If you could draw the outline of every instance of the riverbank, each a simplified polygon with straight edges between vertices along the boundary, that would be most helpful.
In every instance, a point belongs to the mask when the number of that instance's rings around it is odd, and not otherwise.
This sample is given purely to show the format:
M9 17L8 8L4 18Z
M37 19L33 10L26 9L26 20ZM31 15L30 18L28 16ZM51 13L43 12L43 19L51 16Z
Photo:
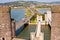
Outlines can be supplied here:
M13 9L25 9L25 7L10 7Z

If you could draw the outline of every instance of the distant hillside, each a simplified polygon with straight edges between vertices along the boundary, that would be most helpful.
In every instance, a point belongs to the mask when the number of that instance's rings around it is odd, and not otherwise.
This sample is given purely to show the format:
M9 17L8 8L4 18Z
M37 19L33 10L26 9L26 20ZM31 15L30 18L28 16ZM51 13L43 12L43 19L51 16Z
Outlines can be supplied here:
M60 0L59 2L52 2L49 4L60 4Z
M60 4L60 2L54 2L46 3L48 2L43 2L31 1L16 1L14 2L4 3L0 3L0 5L4 5L15 6L29 6L31 4L37 5L38 4Z
M0 5L5 5L16 6L30 6L28 5L33 4L35 5L39 2L33 1L17 1L13 2L5 3L0 3Z

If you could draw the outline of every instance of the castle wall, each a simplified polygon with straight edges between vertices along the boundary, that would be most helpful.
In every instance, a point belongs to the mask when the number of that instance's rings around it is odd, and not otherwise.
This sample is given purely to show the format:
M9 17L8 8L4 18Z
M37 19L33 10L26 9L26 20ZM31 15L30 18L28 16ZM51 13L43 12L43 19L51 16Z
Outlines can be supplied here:
M60 6L52 6L52 18L51 31L51 40L60 40Z
M0 40L12 40L11 37L11 26L10 13L10 7L6 6L0 6Z

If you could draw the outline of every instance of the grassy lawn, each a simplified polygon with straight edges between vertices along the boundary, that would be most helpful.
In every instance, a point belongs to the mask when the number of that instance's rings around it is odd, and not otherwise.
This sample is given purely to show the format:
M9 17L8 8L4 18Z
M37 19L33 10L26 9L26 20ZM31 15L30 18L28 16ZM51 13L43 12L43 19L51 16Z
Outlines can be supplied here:
M31 23L36 23L37 22L36 18L35 20L31 20L30 24Z
M26 9L26 13L27 15L25 16L30 17L32 15L31 10L30 12L29 8ZM36 23L36 15L34 15L30 21L30 23Z
M36 23L37 22L36 15L37 17L36 13L32 18L30 22L31 23Z
M26 14L27 12L27 17L30 17L32 15L30 10L28 8L27 10Z
M27 12L28 17L29 16L31 16L31 11L29 9Z

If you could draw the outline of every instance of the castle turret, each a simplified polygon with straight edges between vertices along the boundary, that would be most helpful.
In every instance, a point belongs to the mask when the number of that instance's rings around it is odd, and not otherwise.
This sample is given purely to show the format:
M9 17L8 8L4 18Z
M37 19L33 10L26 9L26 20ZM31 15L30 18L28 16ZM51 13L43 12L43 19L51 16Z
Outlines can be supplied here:
M60 40L60 6L56 5L58 6L54 5L56 6L52 6L51 10L52 8L52 18L51 31L51 40Z
M6 6L0 6L0 40L12 40L11 35L11 26L10 13L10 7Z

